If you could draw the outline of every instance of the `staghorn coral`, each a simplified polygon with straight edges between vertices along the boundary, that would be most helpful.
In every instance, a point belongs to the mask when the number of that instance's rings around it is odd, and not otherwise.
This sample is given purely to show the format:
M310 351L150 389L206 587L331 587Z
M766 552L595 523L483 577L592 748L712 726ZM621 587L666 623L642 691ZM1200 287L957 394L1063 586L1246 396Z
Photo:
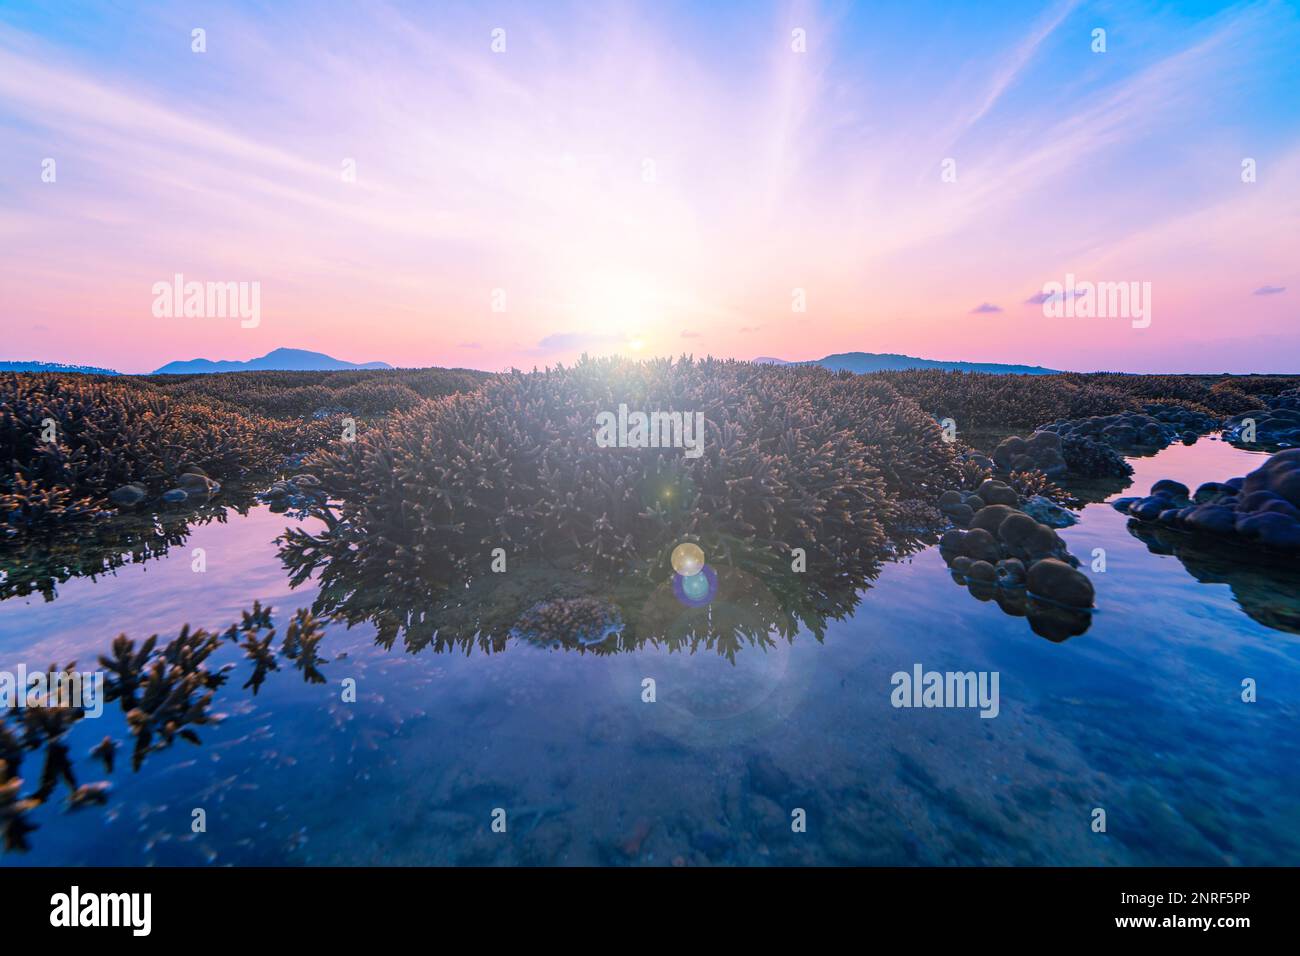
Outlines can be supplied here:
M340 438L342 415L381 416L398 409L410 409L428 397L476 387L486 373L431 369L390 372L288 373L262 372L199 376L117 377L46 373L0 373L0 504L0 535L43 533L60 525L81 524L110 513L115 506L127 508L152 501L177 484L186 493L168 498L189 505L203 502L222 485L271 476L288 454L313 450ZM200 489L190 473L210 480Z
M1149 405L1173 406L1214 419L1260 407L1266 398L1298 385L1295 376L1149 375L1114 373L1063 373L1048 375L1005 375L927 370L872 373L893 384L900 394L913 398L926 411L938 417L953 417L961 431L1040 428L1051 422L1150 411Z
M210 660L226 639L237 640L242 633L250 641L267 629L266 645L275 637L271 608L256 603L222 633L183 626L175 638L161 647L156 634L137 644L120 634L98 662L105 673L104 702L118 701L134 741L131 769L138 771L149 754L168 748L178 738L197 745L202 742L193 728L217 721L209 711L216 693L226 682L226 672L232 665L213 670ZM67 811L106 804L111 790L107 782L78 783L66 735L86 716L81 706L55 706L40 700L0 715L0 826L3 830L6 850L26 850L33 827L25 814L48 801L62 783L68 791ZM317 653L324 629L307 609L299 609L289 624L282 652L313 684L325 681L318 668L324 661ZM24 754L43 750L44 759L38 784L32 792L23 796L24 781L20 774ZM111 775L120 744L107 735L89 752ZM57 676L74 674L75 661L61 669L52 664L47 670L47 684L52 687ZM263 662L259 655L250 654L256 672ZM272 651L269 670L280 669Z
M941 487L956 477L955 451L930 418L879 380L809 368L778 368L727 361L584 360L574 367L499 376L474 393L428 402L360 436L356 443L319 452L308 463L338 506L317 506L325 531L287 530L281 554L299 582L320 565L327 592L337 575L379 590L444 589L484 571L489 550L499 546L513 556L576 561L576 567L602 578L666 567L667 551L679 540L690 535L720 560L740 546L755 564L776 562L798 546L814 561L868 568L916 532L917 504L933 503ZM594 442L595 415L620 406L704 413L706 428L703 455L691 460L678 449L601 449Z
M46 530L60 524L82 522L109 512L113 491L134 484L144 493L123 501L138 501L176 483L188 472L235 482L265 470L297 444L325 439L323 430L294 428L293 424L232 411L222 406L175 400L142 386L72 375L0 373L0 458L7 466L0 478L0 525L9 534Z
M312 371L269 371L151 376L138 380L163 393L188 398L219 402L231 407L275 418L310 418L323 410L333 409L346 414L379 416L413 407L420 399L440 397L477 388L491 374L468 369L421 369Z

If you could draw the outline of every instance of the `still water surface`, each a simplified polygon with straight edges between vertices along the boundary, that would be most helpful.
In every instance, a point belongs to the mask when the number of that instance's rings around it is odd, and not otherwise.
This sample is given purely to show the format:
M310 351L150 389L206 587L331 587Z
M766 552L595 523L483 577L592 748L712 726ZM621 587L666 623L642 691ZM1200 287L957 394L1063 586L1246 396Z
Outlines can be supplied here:
M503 653L406 653L374 646L374 628L330 626L322 647L328 684L306 684L294 670L273 674L256 697L239 688L250 666L232 645L219 660L237 662L235 678L217 694L222 723L199 728L202 746L178 742L133 773L121 752L108 806L66 814L61 795L32 813L31 852L0 857L0 865L537 864L1296 864L1300 859L1300 637L1256 620L1274 620L1275 579L1258 589L1235 571L1255 615L1246 614L1229 584L1199 582L1176 556L1152 553L1114 509L1097 502L1061 534L1097 584L1098 609L1088 632L1056 644L954 583L935 548L887 566L848 620L831 621L821 642L809 634L726 657L655 647L601 657L512 641ZM0 603L0 669L78 660L86 670L117 634L171 638L183 623L223 628L256 598L275 607L278 625L315 597L309 584L291 591L272 542L291 520L260 507L227 523L196 527L186 544L161 559L60 585L56 601L19 597ZM975 710L892 708L890 676L920 663L926 670L1000 672L1000 714L983 720ZM1219 442L1204 440L1137 460L1130 495L1167 476L1195 485L1247 473L1263 459ZM103 775L85 754L106 733L126 739L123 717L112 704L100 720L83 720L68 737L83 783ZM508 833L491 832L493 808L507 810ZM1258 703L1241 702L1242 679L1257 681ZM191 571L192 547L206 550L207 573ZM1094 548L1106 549L1106 573L1088 570ZM791 811L806 811L807 833L791 833ZM340 681L357 681L357 702L341 701ZM206 809L206 833L190 832L194 808ZM657 703L640 699L645 676L656 679ZM1094 807L1106 810L1106 833L1091 830Z

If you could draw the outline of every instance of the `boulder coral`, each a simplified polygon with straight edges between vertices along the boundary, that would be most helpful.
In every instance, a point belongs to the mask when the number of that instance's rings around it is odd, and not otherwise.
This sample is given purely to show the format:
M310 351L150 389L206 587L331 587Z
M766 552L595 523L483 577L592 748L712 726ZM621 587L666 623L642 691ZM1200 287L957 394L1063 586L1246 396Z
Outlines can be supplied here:
M1277 553L1293 556L1300 555L1300 449L1290 449L1273 454L1263 465L1246 476L1201 485L1193 494L1184 484L1167 479L1156 482L1148 496L1120 498L1113 502L1114 507L1137 521L1157 523L1166 527L1195 534L1221 536L1257 550L1262 554Z

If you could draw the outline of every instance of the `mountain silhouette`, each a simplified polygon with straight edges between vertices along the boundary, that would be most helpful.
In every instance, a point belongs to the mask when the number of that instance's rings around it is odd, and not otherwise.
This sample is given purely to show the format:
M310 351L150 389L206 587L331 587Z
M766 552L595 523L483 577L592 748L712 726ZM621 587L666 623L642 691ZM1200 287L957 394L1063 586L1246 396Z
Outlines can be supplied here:
M858 373L893 370L924 369L1002 374L1054 374L1057 370L1036 366L996 363L933 360L892 353L849 352L832 354L821 359L793 363L779 358L763 357L753 359L755 363L784 365L793 364L812 364L819 365L834 371L846 370Z
M387 369L394 367L384 362L354 363L334 358L323 353L291 348L277 348L264 356L245 361L231 360L215 361L203 358L168 363L150 374L183 374L267 370L304 370Z

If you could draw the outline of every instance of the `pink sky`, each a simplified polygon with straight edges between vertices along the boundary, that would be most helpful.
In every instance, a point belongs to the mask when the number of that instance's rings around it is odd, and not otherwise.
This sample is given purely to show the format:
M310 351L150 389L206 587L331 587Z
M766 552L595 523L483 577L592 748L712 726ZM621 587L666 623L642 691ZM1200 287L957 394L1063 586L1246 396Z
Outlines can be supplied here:
M808 359L855 350L1081 369L1300 372L1300 151L1296 108L1297 13L1283 4L1225 6L1193 18L1152 9L1102 15L1069 3L1015 6L1004 15L923 11L874 23L804 5L719 12L697 22L687 8L623 5L557 18L510 6L436 17L380 4L367 16L152 11L121 31L94 20L0 14L0 230L4 357L89 364L142 373L179 358L245 359L287 345L351 360L493 369L570 361L582 351ZM1030 297L1068 272L1086 280L1151 282L1152 325L1136 330L1127 319L1048 319ZM190 280L261 283L261 324L245 329L236 318L155 318L152 285L178 273ZM1108 52L1088 49L1094 26L1108 27ZM207 29L207 52L190 52L190 29ZM491 29L506 28L506 52L491 52ZM1241 182L1242 158L1256 160L1257 181ZM790 49L793 28L806 30L807 53ZM57 181L41 182L43 159L56 159ZM955 159L956 182L941 179L944 159ZM340 175L346 159L356 160L355 183ZM505 312L492 311L494 290L504 290ZM791 311L800 288L808 311Z

